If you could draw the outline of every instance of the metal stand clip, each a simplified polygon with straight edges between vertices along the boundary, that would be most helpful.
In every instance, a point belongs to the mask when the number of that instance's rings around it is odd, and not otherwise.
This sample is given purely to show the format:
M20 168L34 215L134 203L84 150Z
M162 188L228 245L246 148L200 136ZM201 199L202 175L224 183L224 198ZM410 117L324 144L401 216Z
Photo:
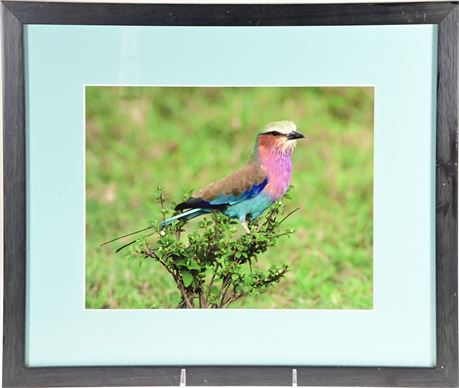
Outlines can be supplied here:
M185 388L186 386L186 369L181 369L180 382L180 388Z
M296 369L292 369L292 388L296 388L298 387L297 382L297 371Z

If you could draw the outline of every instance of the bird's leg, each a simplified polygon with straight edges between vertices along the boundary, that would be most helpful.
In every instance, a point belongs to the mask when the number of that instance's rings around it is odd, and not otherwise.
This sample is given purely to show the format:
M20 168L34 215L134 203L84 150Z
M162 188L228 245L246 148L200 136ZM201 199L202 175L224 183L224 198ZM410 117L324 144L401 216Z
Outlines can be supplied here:
M249 228L246 220L244 218L244 220L240 222L242 226L247 234L250 234L251 232Z

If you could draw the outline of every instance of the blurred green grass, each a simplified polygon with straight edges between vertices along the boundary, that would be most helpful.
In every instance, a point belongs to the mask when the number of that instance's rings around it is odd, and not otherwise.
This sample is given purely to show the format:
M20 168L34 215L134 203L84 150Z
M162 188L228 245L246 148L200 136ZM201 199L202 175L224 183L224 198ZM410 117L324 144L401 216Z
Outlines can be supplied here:
M235 304L232 308L373 308L373 89L352 87L340 88L194 88L140 87L86 87L86 308L174 308L180 299L168 274L154 261L130 261L114 250L123 243L100 247L101 243L114 237L146 226L151 221L160 218L159 208L154 201L156 186L162 186L171 201L178 202L185 192L197 189L232 172L246 161L252 150L257 131L270 121L292 120L309 139L305 142L299 142L293 157L292 198L289 206L301 208L288 221L288 226L297 228L293 238L283 240L259 259L258 266L264 268L273 263L287 263L291 270L280 284L261 296L252 296Z

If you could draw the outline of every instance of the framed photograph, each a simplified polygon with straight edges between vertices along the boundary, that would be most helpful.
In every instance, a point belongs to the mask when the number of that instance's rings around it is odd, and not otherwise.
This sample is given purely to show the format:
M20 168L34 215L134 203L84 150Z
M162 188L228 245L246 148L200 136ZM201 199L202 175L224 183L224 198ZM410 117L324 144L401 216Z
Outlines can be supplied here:
M242 5L100 4L3 1L4 292L3 384L7 387L42 386L136 386L179 385L185 369L187 385L417 386L454 387L458 385L457 256L458 3Z

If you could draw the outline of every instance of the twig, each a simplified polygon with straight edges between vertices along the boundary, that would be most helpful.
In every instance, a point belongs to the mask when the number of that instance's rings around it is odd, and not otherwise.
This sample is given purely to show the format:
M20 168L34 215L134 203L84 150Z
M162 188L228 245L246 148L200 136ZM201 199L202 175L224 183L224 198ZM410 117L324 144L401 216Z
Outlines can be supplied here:
M189 298L184 286L180 277L180 275L177 275L176 281L179 287L185 302L187 308L193 308L193 306L189 299Z
M277 226L281 225L284 221L294 213L300 209L301 208L297 208L295 209L290 212L282 219L281 220L277 225Z
M149 247L147 247L147 249L143 251L143 254L148 257L156 258L158 262L163 265L163 266L172 276L179 287L181 293L184 299L187 308L193 308L193 306L189 299L188 295L184 286L181 278L179 273L174 273L160 257Z
M200 288L199 293L199 302L200 308L207 308L207 303L205 299L202 290L203 292L202 288Z
M224 296L222 301L221 306L222 307L226 304L228 300L230 300L237 294L236 289L236 288L235 284L231 284L227 289ZM231 288L232 285L232 289L231 292L228 296L227 300L224 299L226 299L226 295L227 291Z
M283 233L276 235L272 236L275 238L281 237L287 235L291 234L288 232L284 233Z
M221 264L217 262L215 269L213 273L208 287L208 291L206 296L206 300L208 301L210 296L212 287L219 267L220 265Z
M229 300L224 303L226 304L221 305L221 307L225 307L241 298L247 294L245 293L241 293L239 294L233 294L231 298L227 299Z
M217 300L219 300L221 305L222 295L224 290L226 286L228 281L229 281L230 277L229 278L227 274L226 276L223 277L222 284L220 287L219 293L217 297Z
M231 285L230 279L231 281L231 276L229 277L227 277L227 283L222 284L222 286L220 295L220 306L223 306L224 300L226 296L226 294L228 290Z
M162 216L164 222L166 219L165 204L165 200L162 189L158 188L159 193L158 202L160 203Z

